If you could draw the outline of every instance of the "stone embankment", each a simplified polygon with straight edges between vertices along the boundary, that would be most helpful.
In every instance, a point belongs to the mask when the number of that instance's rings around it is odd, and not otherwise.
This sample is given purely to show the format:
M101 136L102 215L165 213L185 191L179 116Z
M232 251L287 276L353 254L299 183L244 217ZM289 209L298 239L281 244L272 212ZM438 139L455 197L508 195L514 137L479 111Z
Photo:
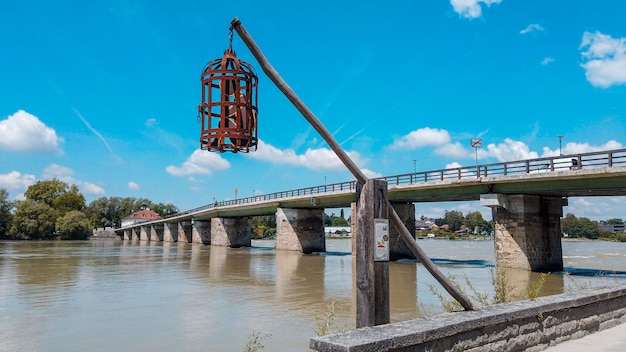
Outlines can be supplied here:
M92 239L118 239L119 241L120 237L112 230L94 230L92 235Z
M540 298L536 300L530 300L490 306L477 311L448 313L401 322L359 329L344 333L317 337L310 340L310 347L318 351L347 352L400 351L404 352L415 351L541 351L565 341L582 337L626 322L626 283L612 287L591 289Z

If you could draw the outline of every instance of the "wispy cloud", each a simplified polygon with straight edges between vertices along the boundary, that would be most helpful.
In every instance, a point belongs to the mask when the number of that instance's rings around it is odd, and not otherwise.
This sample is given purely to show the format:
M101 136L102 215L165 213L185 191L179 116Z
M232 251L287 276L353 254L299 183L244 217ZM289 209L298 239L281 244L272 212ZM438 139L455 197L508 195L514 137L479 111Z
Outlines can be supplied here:
M581 43L579 48L584 61L581 65L585 70L585 74L588 81L594 86L604 88L608 88L613 85L617 85L626 83L626 38L614 38L608 35L597 32L593 33L589 32L584 32Z
M551 57L545 57L540 63L541 65L545 65L544 66L549 64L555 61L555 59Z
M493 4L498 4L503 0L450 0L450 4L452 5L454 11L462 17L469 18L478 18L482 16L482 12L481 3L488 7Z
M520 34L526 34L535 31L543 31L544 29L541 25L537 24L530 24L524 29L520 31Z
M84 125L100 139L104 144L109 151L113 154L115 154L110 146L106 140L101 133L91 126L90 124L82 115L77 109L73 108L74 113L80 118Z
M128 182L127 186L129 190L139 190L140 188L140 186L136 183L132 181L131 181L129 182Z

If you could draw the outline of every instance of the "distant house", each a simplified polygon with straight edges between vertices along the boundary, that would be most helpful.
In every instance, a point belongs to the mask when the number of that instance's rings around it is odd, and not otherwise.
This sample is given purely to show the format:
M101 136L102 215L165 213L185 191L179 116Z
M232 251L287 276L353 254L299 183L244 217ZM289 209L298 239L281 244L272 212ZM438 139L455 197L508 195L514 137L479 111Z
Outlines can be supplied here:
M146 208L133 213L126 217L122 219L122 227L130 225L133 225L150 221L156 220L161 218L159 214L153 211L148 208Z

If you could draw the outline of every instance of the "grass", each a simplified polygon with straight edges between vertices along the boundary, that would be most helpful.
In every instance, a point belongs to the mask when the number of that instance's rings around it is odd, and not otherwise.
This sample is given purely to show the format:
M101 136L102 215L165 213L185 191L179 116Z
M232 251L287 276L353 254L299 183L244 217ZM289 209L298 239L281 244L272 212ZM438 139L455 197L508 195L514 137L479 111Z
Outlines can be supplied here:
M550 273L541 274L539 280L531 284L527 291L525 296L514 295L516 287L510 284L506 277L506 273L504 269L491 269L491 282L495 291L491 298L488 294L477 290L467 276L464 277L465 281L465 287L459 284L453 276L447 277L450 281L461 293L482 307L494 304L506 303L524 299L529 299L533 300L539 297L542 288ZM429 289L438 299L441 303L444 310L448 312L460 311L464 308L455 300L450 299L445 296L433 285L428 285Z
M262 351L265 347L262 342L270 338L271 338L271 334L263 334L263 336L260 332L254 331L253 331L251 335L248 338L248 340L246 345L244 349L244 352L251 352Z

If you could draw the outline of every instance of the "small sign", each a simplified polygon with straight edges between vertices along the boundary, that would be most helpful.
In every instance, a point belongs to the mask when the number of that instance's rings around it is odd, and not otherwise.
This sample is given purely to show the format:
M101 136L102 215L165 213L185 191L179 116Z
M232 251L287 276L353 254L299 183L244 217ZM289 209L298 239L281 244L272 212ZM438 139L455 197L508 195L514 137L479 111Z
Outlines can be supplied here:
M482 139L471 139L471 146L474 147L478 148L482 147Z
M375 231L375 256L374 261L389 261L389 219L374 219Z

